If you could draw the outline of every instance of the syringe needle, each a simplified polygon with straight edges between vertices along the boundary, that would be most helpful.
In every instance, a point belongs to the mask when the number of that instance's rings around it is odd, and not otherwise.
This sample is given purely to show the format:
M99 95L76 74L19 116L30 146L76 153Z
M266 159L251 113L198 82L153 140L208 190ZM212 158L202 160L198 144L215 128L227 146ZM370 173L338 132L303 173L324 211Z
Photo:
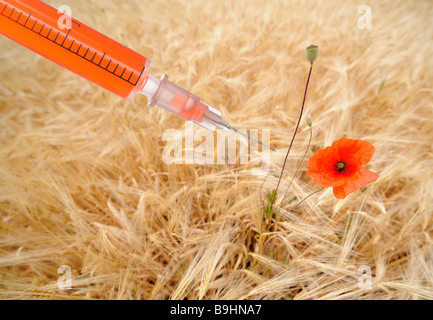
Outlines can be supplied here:
M257 140L239 131L230 126L229 129L230 129L243 136L246 137L251 140L256 142L261 145L264 146L273 151L277 151L275 149L269 146L268 146Z

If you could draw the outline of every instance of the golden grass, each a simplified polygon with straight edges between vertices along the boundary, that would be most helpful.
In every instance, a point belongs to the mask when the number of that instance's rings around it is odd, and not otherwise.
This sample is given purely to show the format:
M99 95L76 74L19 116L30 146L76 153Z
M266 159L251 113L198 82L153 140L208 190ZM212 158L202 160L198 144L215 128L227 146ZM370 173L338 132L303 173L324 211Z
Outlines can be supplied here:
M277 178L270 175L261 191L264 177L251 175L252 165L166 165L162 160L164 129L185 127L183 121L158 108L148 109L145 96L125 101L0 36L0 217L0 298L108 299L433 299L432 201L433 197L432 49L433 29L428 26L433 8L431 1L367 1L373 12L373 30L358 30L358 1L307 1L219 0L117 1L53 0L46 3L72 5L74 17L152 59L151 72L158 77L165 71L175 83L187 88L218 109L237 128L271 129L271 145L279 150L271 155L271 173L279 173L296 122L309 66L304 51L309 44L319 45L320 54L314 66L305 112L312 115L314 135L309 155L342 137L369 140L377 150L368 168L381 176L378 180L341 201L335 199L330 188L309 198L295 209L284 204L277 226L265 243L260 246L261 198L276 186ZM281 189L288 185L308 141L308 128L303 121L287 165ZM307 161L290 189L300 200L319 187L306 176ZM72 290L58 290L58 266L69 265L73 272ZM358 266L370 266L373 277L371 290L358 288Z

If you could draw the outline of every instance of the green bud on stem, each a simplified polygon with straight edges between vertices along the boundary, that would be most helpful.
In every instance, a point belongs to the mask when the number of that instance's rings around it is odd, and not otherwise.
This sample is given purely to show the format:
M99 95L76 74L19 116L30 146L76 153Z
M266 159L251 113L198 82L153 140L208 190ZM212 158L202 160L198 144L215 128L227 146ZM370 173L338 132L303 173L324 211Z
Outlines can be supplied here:
M312 45L310 45L310 46L306 48L306 57L309 62L312 63L315 61L318 55L318 46Z
M309 127L310 126L311 127L313 122L312 118L309 114L306 119L306 121Z

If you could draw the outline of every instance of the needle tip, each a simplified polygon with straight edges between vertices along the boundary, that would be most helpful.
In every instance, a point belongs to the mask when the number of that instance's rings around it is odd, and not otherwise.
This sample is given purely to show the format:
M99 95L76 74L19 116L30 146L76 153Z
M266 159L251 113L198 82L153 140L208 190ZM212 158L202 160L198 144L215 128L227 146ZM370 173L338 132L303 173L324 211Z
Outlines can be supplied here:
M240 132L234 128L230 126L229 129L230 129L243 136L246 137L251 140L258 143L259 144L275 152L277 151L273 148L253 138L241 132Z

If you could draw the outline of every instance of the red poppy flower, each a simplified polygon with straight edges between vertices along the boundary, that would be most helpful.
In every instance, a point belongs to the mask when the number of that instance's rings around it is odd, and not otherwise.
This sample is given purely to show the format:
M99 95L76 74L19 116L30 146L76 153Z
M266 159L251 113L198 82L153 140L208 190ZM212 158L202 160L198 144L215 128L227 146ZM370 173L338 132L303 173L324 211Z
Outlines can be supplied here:
M349 194L354 192L365 185L376 180L379 176L375 173L368 170L362 166L368 163L371 159L375 151L375 147L366 141L343 138L333 143L330 147L320 150L309 159L308 174L316 184L326 187L333 187L333 192L336 198L343 199Z

